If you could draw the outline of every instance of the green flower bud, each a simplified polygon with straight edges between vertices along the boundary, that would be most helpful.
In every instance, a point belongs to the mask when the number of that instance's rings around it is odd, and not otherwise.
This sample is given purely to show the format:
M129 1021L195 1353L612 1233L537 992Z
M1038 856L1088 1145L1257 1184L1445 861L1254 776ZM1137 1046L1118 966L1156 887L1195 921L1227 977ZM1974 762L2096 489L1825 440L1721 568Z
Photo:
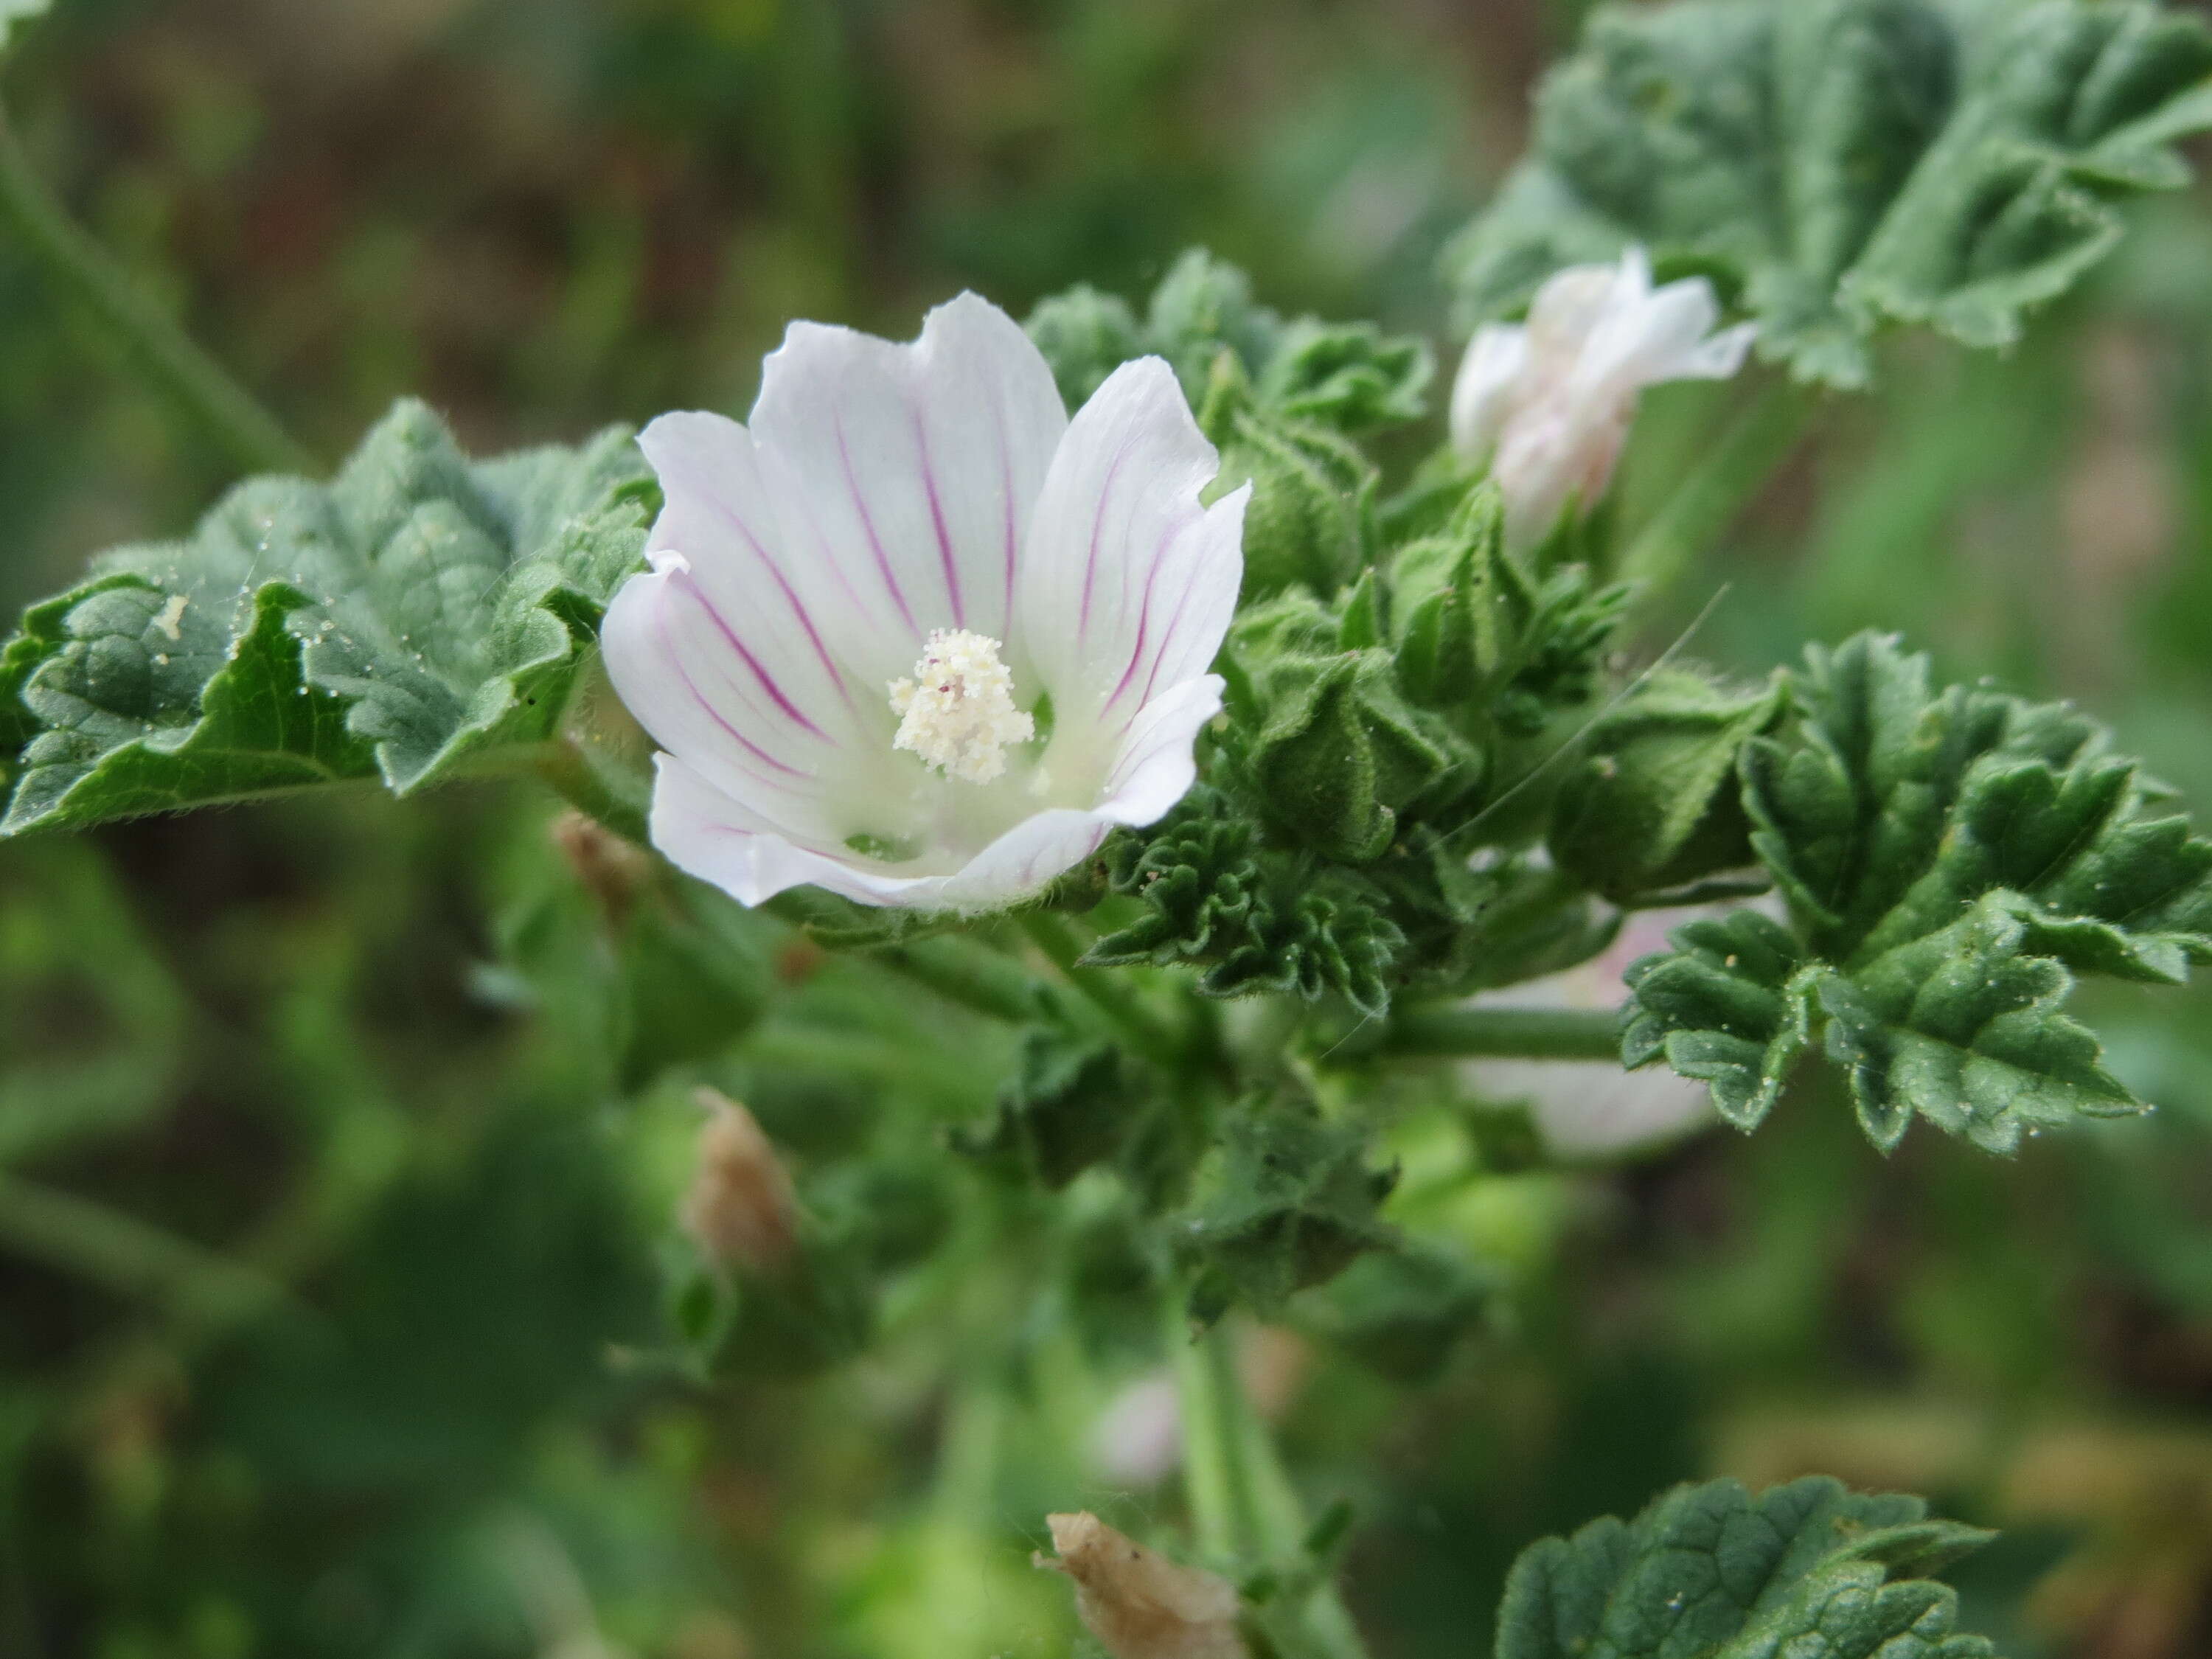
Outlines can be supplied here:
M1421 418L1426 409L1424 393L1434 374L1434 360L1425 343L1414 337L1385 337L1372 322L1329 323L1303 317L1285 325L1277 348L1258 376L1258 392L1263 403L1291 420L1318 423L1347 434L1362 433Z
M1370 862L1388 849L1394 836L1398 811L1431 787L1453 765L1453 757L1421 731L1395 691L1390 654L1376 650L1279 660L1266 676L1269 720L1252 749L1252 769L1270 812L1285 830L1323 856L1355 865Z
M1368 560L1377 473L1355 446L1322 427L1285 422L1248 409L1230 420L1214 498L1249 481L1254 491L1245 515L1243 597L1249 601L1299 584L1326 598L1352 580Z
M1590 733L1590 754L1567 775L1558 793L1548 843L1557 865L1615 902L1648 902L1656 896L1680 899L1704 878L1751 865L1753 856L1736 778L1736 758L1745 743L1771 728L1782 713L1783 694L1778 685L1750 695L1729 696L1692 672L1671 672L1656 678L1633 702L1604 718Z
M1509 672L1509 660L1534 607L1525 582L1503 551L1502 515L1496 490L1485 487L1469 492L1443 532L1403 547L1390 564L1389 584L1399 685L1408 700L1419 707L1440 709L1463 707Z
M1147 347L1139 323L1125 301L1083 284L1044 300L1031 312L1024 326L1050 366L1062 398L1072 410L1085 404L1119 365L1145 354Z
M1232 351L1247 368L1269 361L1282 326L1276 313L1255 302L1249 277L1235 267L1215 259L1203 249L1193 248L1183 252L1160 283L1151 300L1147 320L1150 349L1167 358L1194 404L1201 399L1215 361L1224 349Z

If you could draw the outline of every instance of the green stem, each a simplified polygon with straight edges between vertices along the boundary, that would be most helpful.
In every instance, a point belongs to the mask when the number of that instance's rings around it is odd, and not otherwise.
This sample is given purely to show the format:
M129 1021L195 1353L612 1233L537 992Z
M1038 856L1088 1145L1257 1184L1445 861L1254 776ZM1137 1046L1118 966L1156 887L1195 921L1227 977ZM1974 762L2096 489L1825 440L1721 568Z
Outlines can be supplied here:
M1620 1054L1620 1019L1615 1011L1471 1007L1446 1005L1408 1009L1393 1017L1381 1045L1384 1052L1409 1056L1496 1057L1561 1060L1618 1060Z
M91 1200L0 1175L0 1242L126 1295L155 1295L188 1316L221 1316L294 1306L281 1284L255 1269Z
M600 763L585 743L565 735L529 750L532 769L565 802L608 830L639 845L650 845L647 803L614 769Z
M1017 1024L1030 1024L1048 1017L1051 1000L1047 988L1008 957L962 937L942 937L878 948L872 952L872 959L957 1003L994 1018Z
M1629 546L1620 564L1620 578L1637 585L1646 602L1673 589L1692 570L1697 557L1722 533L1796 448L1817 404L1817 394L1778 373L1745 405Z
M1182 1036L1164 1020L1126 982L1110 970L1078 967L1085 947L1069 924L1057 914L1040 910L1024 913L1019 919L1026 933L1076 990L1092 1004L1139 1053L1170 1066L1178 1066L1187 1056L1188 1045Z
M288 434L274 416L183 331L176 321L138 289L121 265L74 222L38 176L0 106L0 215L59 288L80 299L100 325L141 362L146 373L223 444L240 465L250 470L308 473L320 471L315 458Z
M1194 1340L1185 1314L1184 1285L1172 1280L1165 1315L1182 1425L1185 1489L1201 1552L1218 1563L1239 1566L1291 1566L1300 1561L1307 1526L1298 1499L1277 1453L1271 1432L1253 1409L1237 1370L1231 1329L1224 1322ZM1323 1582L1305 1591L1299 1615L1312 1652L1321 1659L1367 1659L1366 1650L1335 1588Z
M1228 1330L1220 1323L1194 1340L1188 1327L1182 1284L1172 1284L1167 1311L1170 1350L1176 1379L1183 1443L1183 1480L1200 1551L1215 1562L1250 1566L1265 1559L1267 1553L1244 1420L1250 1408L1237 1371Z

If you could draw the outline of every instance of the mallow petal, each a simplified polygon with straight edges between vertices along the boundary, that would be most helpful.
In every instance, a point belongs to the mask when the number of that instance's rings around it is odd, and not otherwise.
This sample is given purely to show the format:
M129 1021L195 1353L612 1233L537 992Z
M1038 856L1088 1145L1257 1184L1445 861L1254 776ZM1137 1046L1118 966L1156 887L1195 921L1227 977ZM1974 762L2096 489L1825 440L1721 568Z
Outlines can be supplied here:
M734 646L692 573L679 558L667 555L662 568L629 580L611 602L602 628L602 652L618 696L653 738L720 791L750 802L769 820L797 835L839 842L844 835L831 797L854 754L769 695L775 682L755 672L747 656Z
M650 823L653 842L676 866L753 906L794 886L813 885L864 904L925 910L996 908L1036 892L1056 876L1096 851L1115 825L1114 820L1099 812L1063 808L1041 811L1018 822L949 875L900 875L897 866L867 863L790 836L747 803L726 794L673 755L659 757Z
M1025 665L1050 696L1063 733L1076 721L1121 726L1151 697L1210 665L1231 618L1242 575L1242 523L1249 491L1238 490L1206 508L1199 497L1219 471L1218 454L1199 429L1171 369L1161 358L1145 358L1119 367L1074 417L1048 473L1030 523L1027 556L1018 588L1015 643Z
M901 346L837 329L796 324L768 365L750 427L702 413L663 416L642 439L667 497L648 544L652 569L625 584L604 624L605 651L618 693L661 746L651 821L653 841L674 863L750 903L806 884L869 904L984 910L1024 898L1095 850L1115 826L1154 821L1192 785L1197 731L1219 710L1222 684L1206 672L1230 623L1241 577L1244 489L1202 505L1218 465L1164 362L1125 366L1070 422L1042 358L1009 318L970 295L933 312L916 342Z
M1490 453L1511 411L1528 357L1528 331L1518 325L1491 325L1478 329L1466 352L1454 385L1449 424L1453 447L1462 455L1476 460Z
M1186 794L1196 779L1194 744L1198 732L1222 709L1224 681L1212 674L1187 681L1146 704L1125 732L1107 778L1107 799L1100 811L1118 823L1139 827L1155 822Z
M844 328L799 321L768 360L750 426L780 513L784 571L804 598L839 618L835 651L860 680L880 684L910 672L921 642L932 629L968 629L998 640L1006 638L1027 518L1068 422L1048 364L1016 322L987 301L966 293L930 313L916 341L896 344Z
M787 571L775 507L764 484L753 439L745 428L721 415L681 411L657 417L640 436L639 443L662 483L665 504L648 539L648 555L656 572L674 573L709 616L735 665L746 702L769 704L778 715L824 741L848 743L882 725L881 689L856 682L830 647L838 632L836 610L803 595L805 571ZM635 672L638 665L612 663L628 647L628 637L610 650L611 672Z

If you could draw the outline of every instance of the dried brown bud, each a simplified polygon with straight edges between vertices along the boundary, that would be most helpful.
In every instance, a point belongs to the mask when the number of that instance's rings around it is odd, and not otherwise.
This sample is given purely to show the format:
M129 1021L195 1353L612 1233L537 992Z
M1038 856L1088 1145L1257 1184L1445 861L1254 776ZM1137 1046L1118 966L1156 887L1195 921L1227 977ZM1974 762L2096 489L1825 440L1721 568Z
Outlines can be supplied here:
M1178 1566L1086 1513L1047 1516L1058 1559L1036 1554L1036 1565L1067 1575L1077 1585L1077 1611L1084 1625L1115 1659L1249 1659L1249 1651L1238 1630L1239 1598L1233 1584L1212 1572Z
M556 817L549 829L550 838L612 927L619 929L626 921L638 896L653 878L652 856L645 850L580 812L569 810Z
M797 1243L798 1206L792 1182L775 1149L749 1110L712 1089L700 1088L694 1097L708 1115L697 1138L697 1167L680 1208L681 1223L708 1258L726 1269L764 1274L779 1273L791 1262Z

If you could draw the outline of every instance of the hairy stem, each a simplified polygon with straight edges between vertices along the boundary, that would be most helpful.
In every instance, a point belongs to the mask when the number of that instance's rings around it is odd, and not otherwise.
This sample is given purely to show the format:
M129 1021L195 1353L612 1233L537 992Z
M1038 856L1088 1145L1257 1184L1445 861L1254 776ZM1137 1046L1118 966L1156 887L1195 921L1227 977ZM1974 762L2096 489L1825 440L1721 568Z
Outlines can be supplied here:
M1637 585L1645 603L1672 590L1690 573L1698 555L1723 532L1796 448L1816 406L1816 394L1777 373L1735 417L1626 550L1619 566L1620 578Z
M1382 1051L1402 1055L1490 1057L1561 1060L1618 1060L1620 1054L1620 1017L1615 1011L1468 1007L1449 1005L1408 1009L1393 1017L1382 1042Z
M586 742L566 734L529 750L529 763L539 778L568 804L610 830L640 845L649 845L647 804L617 769L603 763Z
M137 286L121 265L77 225L41 182L0 106L0 215L59 289L79 300L101 327L129 350L145 373L224 446L240 465L249 470L307 473L320 471L316 459L269 411L184 332L179 324Z
M1266 1554L1261 1504L1255 1487L1245 1421L1251 1411L1237 1370L1229 1331L1220 1324L1194 1340L1188 1328L1181 1282L1172 1283L1165 1316L1182 1424L1184 1487L1202 1553L1217 1562L1255 1563Z
M1165 1316L1182 1424L1185 1489L1201 1551L1218 1563L1289 1567L1298 1562L1307 1528L1299 1501L1277 1454L1272 1434L1253 1408L1237 1370L1232 1330L1224 1322L1194 1339L1186 1317L1183 1284L1171 1279ZM1312 1653L1330 1659L1366 1659L1366 1649L1334 1586L1322 1582L1305 1590L1298 1613Z

